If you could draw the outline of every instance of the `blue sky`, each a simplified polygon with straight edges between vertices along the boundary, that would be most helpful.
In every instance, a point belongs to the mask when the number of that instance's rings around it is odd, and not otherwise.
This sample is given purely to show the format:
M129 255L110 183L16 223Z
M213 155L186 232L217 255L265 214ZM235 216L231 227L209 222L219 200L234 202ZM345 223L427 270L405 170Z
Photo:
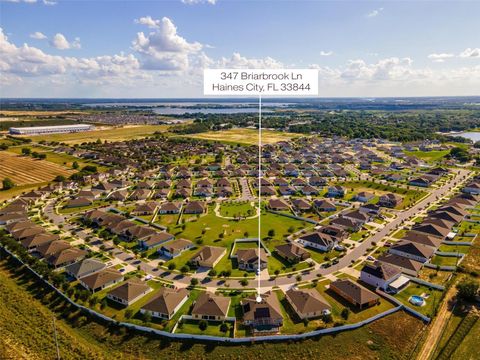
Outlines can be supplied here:
M318 68L321 96L419 96L442 95L480 95L480 40L478 22L480 2L388 1L384 2L364 1L248 1L236 0L106 1L19 0L0 2L0 76L2 97L188 97L201 96L202 69L206 67L258 68L285 67Z

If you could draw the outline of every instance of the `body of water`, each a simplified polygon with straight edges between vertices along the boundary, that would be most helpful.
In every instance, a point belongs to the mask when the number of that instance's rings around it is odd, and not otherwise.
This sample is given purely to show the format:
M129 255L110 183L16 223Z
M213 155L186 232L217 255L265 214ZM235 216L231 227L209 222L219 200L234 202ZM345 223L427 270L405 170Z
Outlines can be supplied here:
M258 108L241 107L223 108L193 108L171 107L163 107L161 108L154 108L153 111L154 113L162 115L181 115L187 113L217 114L222 114L245 113L258 113Z
M451 133L448 135L452 135L459 136L472 140L475 144L475 142L480 141L480 132L465 132L461 133Z

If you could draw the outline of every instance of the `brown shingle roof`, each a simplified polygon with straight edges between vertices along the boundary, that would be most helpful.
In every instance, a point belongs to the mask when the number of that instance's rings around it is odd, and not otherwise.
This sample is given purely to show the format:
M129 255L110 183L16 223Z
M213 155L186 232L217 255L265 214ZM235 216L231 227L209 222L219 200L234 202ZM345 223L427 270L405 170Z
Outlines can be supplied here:
M192 311L192 315L199 315L220 316L224 317L227 316L230 303L230 298L218 295L208 292L207 292L200 295L196 301L194 307Z

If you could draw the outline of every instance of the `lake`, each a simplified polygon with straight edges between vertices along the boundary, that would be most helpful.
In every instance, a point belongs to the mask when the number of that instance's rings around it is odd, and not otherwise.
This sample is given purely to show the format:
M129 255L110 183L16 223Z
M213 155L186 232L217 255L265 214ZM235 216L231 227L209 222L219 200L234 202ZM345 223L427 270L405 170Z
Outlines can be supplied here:
M452 135L459 136L472 140L475 144L475 142L480 141L480 132L465 132L461 133L456 133Z

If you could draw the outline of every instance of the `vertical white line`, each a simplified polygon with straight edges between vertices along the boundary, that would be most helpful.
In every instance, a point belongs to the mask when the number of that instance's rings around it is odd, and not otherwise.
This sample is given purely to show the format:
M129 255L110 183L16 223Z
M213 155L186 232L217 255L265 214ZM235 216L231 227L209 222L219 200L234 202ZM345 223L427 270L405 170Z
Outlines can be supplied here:
M258 267L257 274L258 278L257 301L259 300L261 287L260 282L261 284L261 275L260 277L261 269L261 190L262 168L261 163L262 155L262 112L261 108L262 104L261 99L261 95L259 95L259 134L258 147L259 145L258 152L258 167L259 171L258 178L258 206L259 210L258 227Z

